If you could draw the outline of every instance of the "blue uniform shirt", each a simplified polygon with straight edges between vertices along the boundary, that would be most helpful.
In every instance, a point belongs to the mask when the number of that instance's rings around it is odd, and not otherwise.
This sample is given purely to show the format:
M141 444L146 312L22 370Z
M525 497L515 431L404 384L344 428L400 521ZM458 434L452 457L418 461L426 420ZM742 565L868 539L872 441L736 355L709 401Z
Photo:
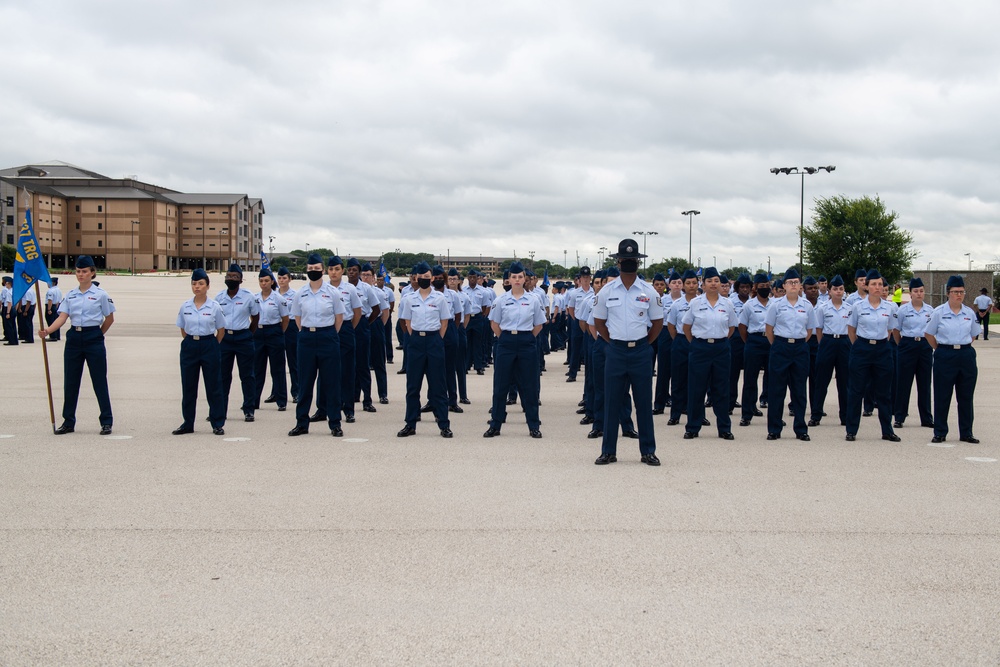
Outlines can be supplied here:
M786 297L777 298L771 303L765 316L765 323L774 327L773 333L775 338L792 339L803 339L807 337L809 330L816 329L815 312L811 303L803 296L799 296L795 304L790 304Z
M280 324L282 318L288 316L289 311L286 305L285 299L272 290L266 300L260 292L255 297L257 301L260 315L259 324L262 326L276 324Z
M975 312L969 307L963 304L958 314L954 313L947 302L934 309L930 321L925 329L925 333L934 336L940 345L962 345L971 344L972 340L981 333L981 327L977 322Z
M737 323L737 317L731 300L718 294L716 303L713 308L706 295L702 294L693 299L688 310L683 317L682 324L691 326L693 338L706 339L724 339L730 335L730 327L735 327Z
M407 295L401 302L399 318L410 322L410 326L413 331L439 331L441 327L441 322L452 319L451 300L442 293L431 290L426 299L421 296L419 290Z
M772 303L770 299L763 305L758 298L752 298L746 303L740 313L739 318L739 323L747 327L747 333L765 333L766 315Z
M924 303L919 311L914 307L912 303L906 303L899 308L897 316L900 334L904 338L922 338L933 314L934 309L928 304Z
M176 322L177 326L181 328L190 336L204 336L215 335L219 329L225 328L225 315L222 308L218 302L208 298L200 308L196 307L193 298L184 302L179 311Z
M361 308L364 315L361 299L358 288L352 286L346 278L342 278L340 284L335 286L331 283L328 283L332 289L340 293L345 307L346 319L350 320L354 318L353 310L357 308Z
M465 308L465 304L460 293L449 288L445 287L444 293L450 301L453 316L460 316L460 320L464 320Z
M852 308L842 301L840 308L835 307L832 300L821 303L817 311L817 327L821 330L824 335L844 335L848 333L848 325Z
M29 290L25 292L25 293L20 302L20 306L34 305L37 303L37 299L33 290Z
M221 305L226 317L226 329L235 331L248 329L250 325L252 316L260 314L259 306L254 295L246 289L240 288L232 298L225 289L215 296L215 300Z
M69 314L70 325L79 327L90 326L100 326L105 318L116 311L112 300L102 288L92 285L86 292L81 293L78 288L72 288L60 305L58 312Z
M297 290L292 304L291 315L300 319L300 328L314 328L335 326L337 314L344 315L349 318L340 292L328 283L323 283L318 290L314 292L311 286L307 285Z
M57 286L52 286L47 289L46 295L46 302L51 302L53 306L57 307L62 300L62 294L60 288Z
M662 300L650 284L637 278L627 290L621 280L616 280L603 287L597 297L597 301L593 313L595 319L601 319L606 321L611 340L632 341L647 337L653 321L663 319Z
M750 296L746 302L741 301L738 295L739 294L735 294L729 297L731 301L738 320L741 313L745 306L749 304L754 299Z
M273 292L278 295L278 297L284 300L287 312L291 315L293 301L297 290L289 287L288 291L283 294L278 291Z
M856 329L856 336L872 340L883 340L888 338L891 330L898 329L897 313L895 305L885 299L881 299L878 307L873 307L869 300L866 298L852 305L851 312L848 324Z
M680 332L682 327L683 319L694 299L689 302L683 293L676 301L673 301L667 314L666 323L674 326Z
M512 292L506 292L494 301L489 317L492 322L496 322L502 331L531 331L535 326L545 323L545 316L538 298L530 293L526 292L519 297L514 297Z

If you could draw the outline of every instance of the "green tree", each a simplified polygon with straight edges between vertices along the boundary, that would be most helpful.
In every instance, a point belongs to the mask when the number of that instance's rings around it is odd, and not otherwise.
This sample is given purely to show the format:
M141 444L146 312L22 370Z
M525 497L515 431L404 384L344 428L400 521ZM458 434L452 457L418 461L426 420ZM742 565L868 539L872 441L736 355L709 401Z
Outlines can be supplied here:
M663 261L657 263L649 264L646 273L647 277L650 278L657 273L662 273L665 277L669 277L668 274L671 268L681 274L688 269L697 269L694 265L690 264L686 259L678 257L663 258Z
M817 199L811 222L803 231L805 262L813 273L822 272L829 278L839 273L848 283L857 268L877 268L889 282L899 281L908 271L917 254L913 247L913 234L900 228L896 222L898 215L895 211L887 212L885 205L878 196L853 199L840 195Z
M4 271L12 271L14 266L15 260L16 250L14 245L9 245L3 244L0 256L0 265Z

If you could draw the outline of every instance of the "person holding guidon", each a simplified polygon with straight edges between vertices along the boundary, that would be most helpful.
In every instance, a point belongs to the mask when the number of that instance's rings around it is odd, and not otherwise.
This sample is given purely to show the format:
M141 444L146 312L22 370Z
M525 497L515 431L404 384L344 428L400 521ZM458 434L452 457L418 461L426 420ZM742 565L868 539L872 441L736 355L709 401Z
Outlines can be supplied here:
M799 273L793 268L787 270L782 281L785 295L774 300L765 316L766 337L771 344L769 359L768 379L767 440L779 440L784 425L783 414L786 390L790 390L790 400L793 417L793 430L800 441L810 441L805 415L806 407L806 389L810 365L810 352L806 343L813 333L816 326L814 308L801 294L801 282Z
M183 423L171 433L179 436L194 432L198 391L199 373L203 376L209 407L209 418L215 435L224 435L225 409L220 372L220 343L225 334L225 315L221 306L217 301L208 298L210 279L204 269L198 268L193 271L191 278L191 287L194 297L182 303L176 322L181 334L180 365L182 388L182 411Z
M976 353L972 346L973 339L980 335L981 328L976 319L976 313L963 303L965 292L964 279L960 276L950 276L946 284L948 301L935 308L930 321L925 330L925 336L934 351L933 385L934 389L934 430L933 443L944 442L949 431L948 417L953 391L956 395L960 440L974 445L980 442L973 434L973 401L978 375Z
M703 279L704 292L692 301L682 320L684 335L689 344L688 387L688 419L684 435L685 440L698 437L704 417L706 392L710 391L720 439L734 440L731 430L730 405L730 367L731 361L730 338L737 324L737 316L731 300L720 294L721 279L718 270L713 266L705 269Z

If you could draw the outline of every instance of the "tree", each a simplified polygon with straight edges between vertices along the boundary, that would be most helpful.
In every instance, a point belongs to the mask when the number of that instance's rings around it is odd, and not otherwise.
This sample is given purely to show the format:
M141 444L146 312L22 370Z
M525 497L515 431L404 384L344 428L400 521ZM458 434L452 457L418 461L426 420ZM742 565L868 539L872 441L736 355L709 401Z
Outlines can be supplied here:
M812 219L803 231L805 261L814 273L824 273L829 279L838 274L849 284L857 268L877 268L889 283L900 280L908 271L917 254L913 249L913 235L896 225L898 215L895 211L887 212L884 204L878 196L852 199L839 195L834 197L817 199Z
M16 249L14 245L5 245L2 246L2 255L0 255L0 267L5 271L12 271L14 266L15 261Z
M665 258L663 261L657 263L649 264L646 273L647 277L651 277L657 273L662 273L665 277L669 278L669 272L671 268L680 274L689 269L696 269L696 267L689 263L686 259L678 257Z

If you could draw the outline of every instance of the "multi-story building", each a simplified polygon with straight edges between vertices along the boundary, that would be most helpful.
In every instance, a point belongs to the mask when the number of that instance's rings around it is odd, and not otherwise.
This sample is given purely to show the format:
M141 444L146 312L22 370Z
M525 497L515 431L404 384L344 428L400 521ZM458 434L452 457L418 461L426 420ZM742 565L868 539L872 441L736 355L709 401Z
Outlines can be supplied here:
M184 193L139 181L133 177L113 178L60 162L51 162L0 170L0 240L8 244L15 243L18 225L24 219L26 207L31 209L35 234L47 265L52 269L71 268L77 255L90 254L99 268L123 271L187 270L202 267L209 271L224 271L231 262L238 262L247 270L260 270L264 207L261 199L242 194L204 194Z

